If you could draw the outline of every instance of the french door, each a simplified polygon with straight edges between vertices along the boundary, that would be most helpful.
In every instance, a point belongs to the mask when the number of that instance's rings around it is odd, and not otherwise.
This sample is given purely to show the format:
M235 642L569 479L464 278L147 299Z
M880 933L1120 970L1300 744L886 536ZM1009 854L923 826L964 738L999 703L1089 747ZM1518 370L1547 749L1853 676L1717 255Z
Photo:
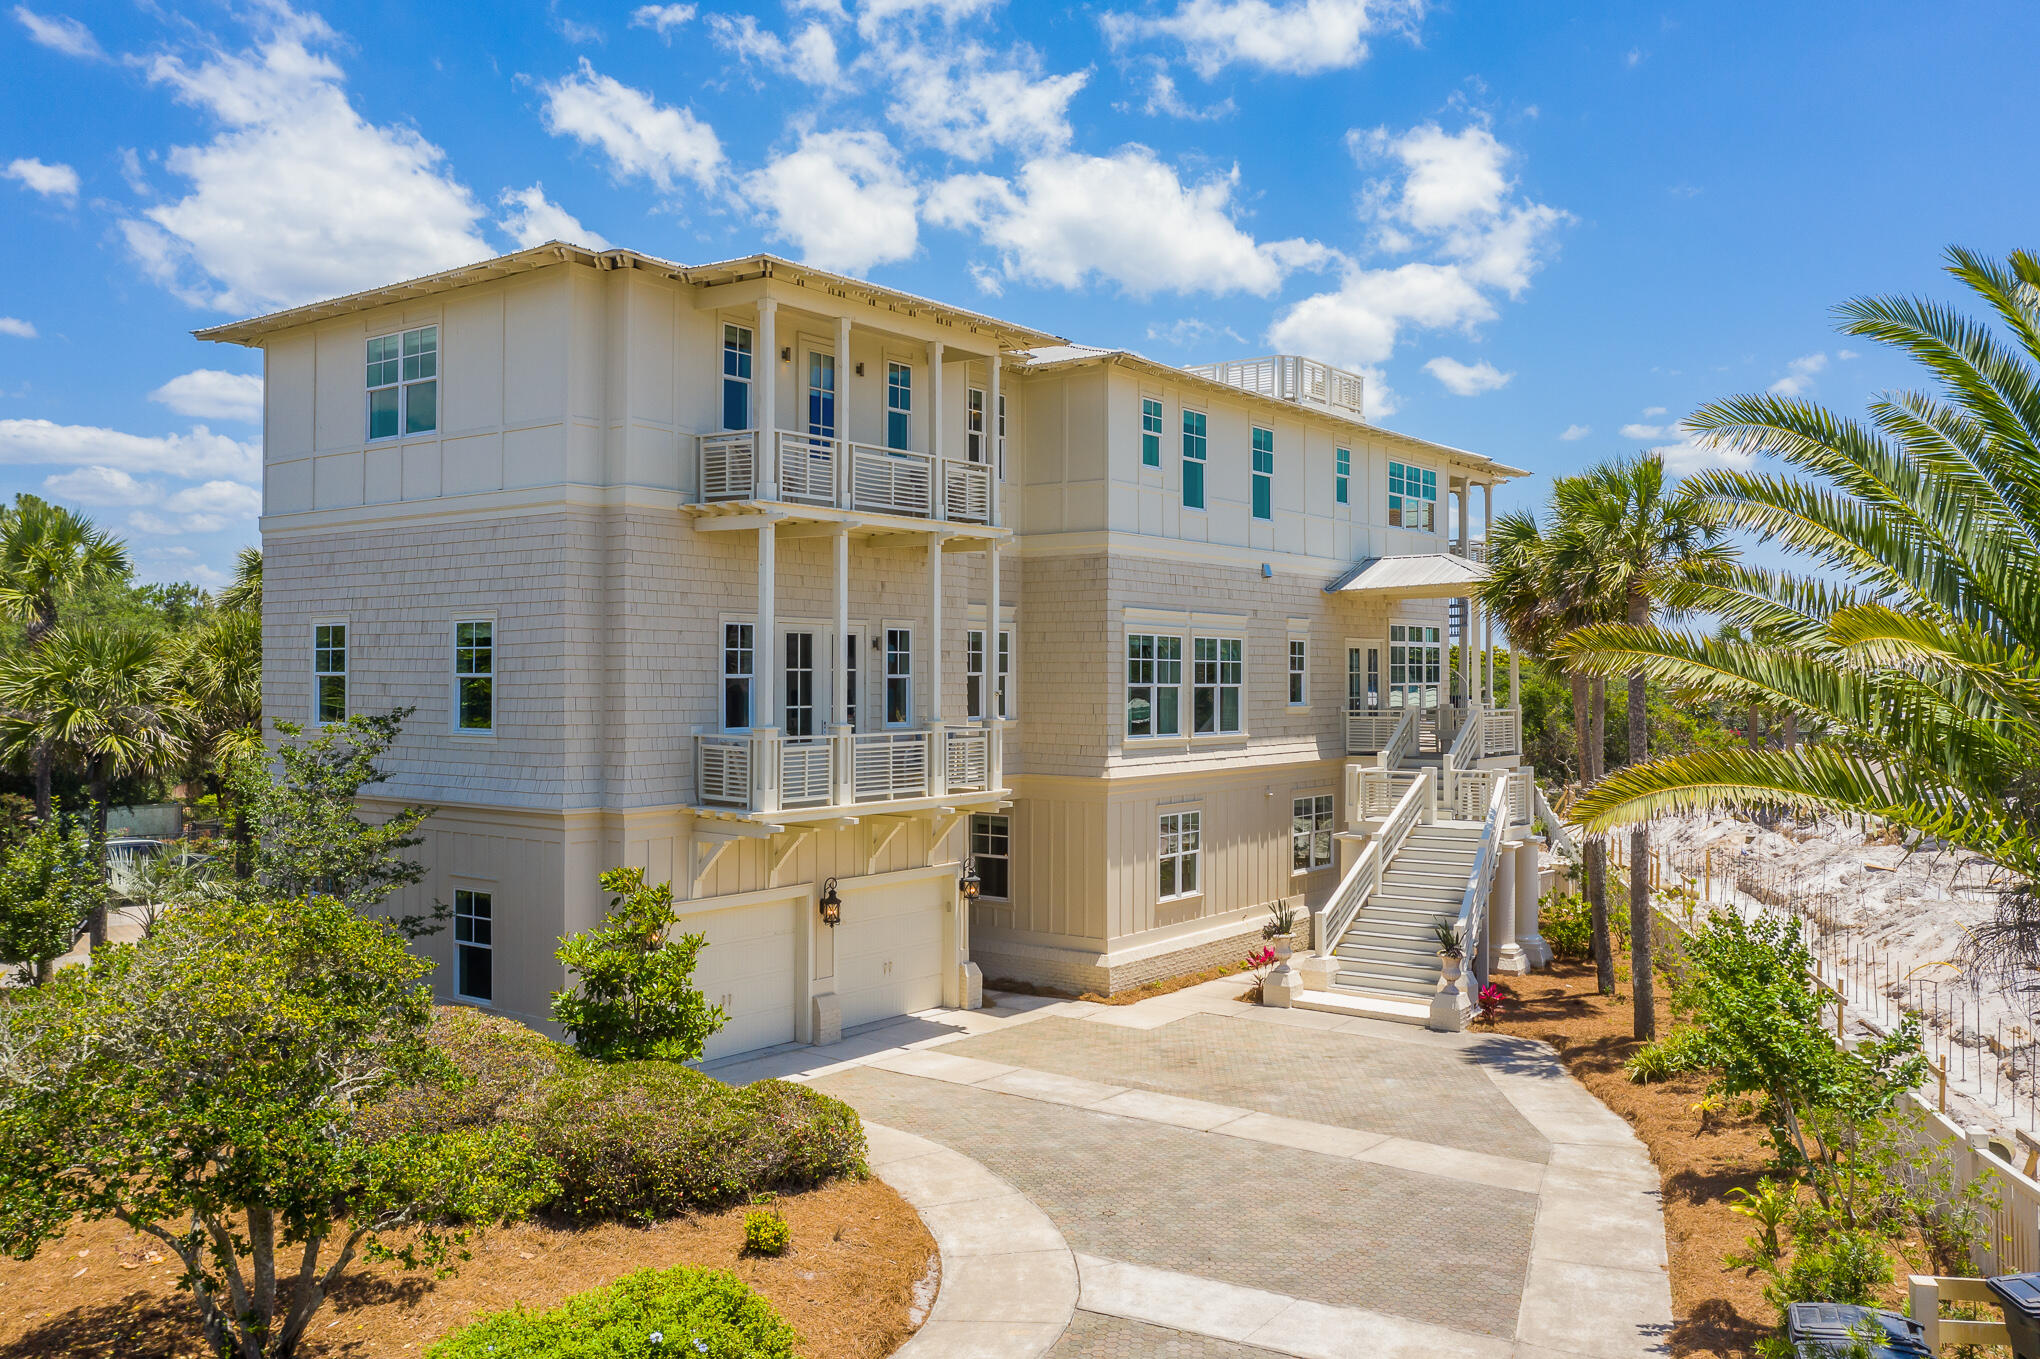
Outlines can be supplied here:
M811 737L821 734L826 724L827 676L818 667L827 664L827 649L818 643L824 635L808 629L788 628L782 632L782 655L783 729L789 737Z
M1389 629L1388 706L1396 708L1411 706L1429 709L1440 706L1443 665L1442 629L1433 625L1392 624Z

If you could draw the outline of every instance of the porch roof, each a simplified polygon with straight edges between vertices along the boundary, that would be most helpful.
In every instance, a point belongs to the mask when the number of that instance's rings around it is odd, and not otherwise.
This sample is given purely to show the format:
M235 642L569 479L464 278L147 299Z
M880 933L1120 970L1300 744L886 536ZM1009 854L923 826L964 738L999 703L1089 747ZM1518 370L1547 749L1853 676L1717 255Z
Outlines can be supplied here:
M1364 592L1390 594L1405 598L1451 598L1472 595L1488 575L1485 565L1454 554L1434 553L1378 557L1360 562L1325 586L1326 593Z

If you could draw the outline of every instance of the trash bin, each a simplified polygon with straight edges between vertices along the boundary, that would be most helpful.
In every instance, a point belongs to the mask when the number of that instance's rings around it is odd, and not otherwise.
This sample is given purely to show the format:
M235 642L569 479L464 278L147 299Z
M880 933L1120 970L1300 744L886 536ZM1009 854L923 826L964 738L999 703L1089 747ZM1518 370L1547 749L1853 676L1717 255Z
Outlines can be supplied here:
M1925 1345L1921 1326L1900 1313L1853 1305L1819 1302L1792 1303L1787 1312L1787 1336L1803 1359L1827 1359L1852 1354L1854 1345L1867 1343L1870 1359L1932 1359L1932 1351Z
M2018 1359L2040 1359L2040 1274L2028 1273L1987 1278L1984 1283L1997 1300L2011 1339L2012 1348Z

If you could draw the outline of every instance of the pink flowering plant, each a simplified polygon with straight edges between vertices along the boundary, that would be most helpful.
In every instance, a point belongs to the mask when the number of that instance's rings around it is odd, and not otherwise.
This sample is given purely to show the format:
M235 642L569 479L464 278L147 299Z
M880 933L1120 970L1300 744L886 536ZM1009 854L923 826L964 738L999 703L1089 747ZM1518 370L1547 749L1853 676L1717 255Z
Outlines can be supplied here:
M1508 997L1498 984L1491 981L1482 985L1476 997L1476 1002L1480 1019L1491 1023Z
M1255 981L1257 987L1263 983L1276 960L1275 950L1268 945L1247 953L1246 959Z

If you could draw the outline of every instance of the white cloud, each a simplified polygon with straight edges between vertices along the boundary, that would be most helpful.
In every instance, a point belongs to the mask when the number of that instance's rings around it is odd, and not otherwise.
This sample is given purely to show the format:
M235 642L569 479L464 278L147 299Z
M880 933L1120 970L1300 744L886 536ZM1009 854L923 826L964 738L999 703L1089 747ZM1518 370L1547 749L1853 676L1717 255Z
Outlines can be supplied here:
M564 16L557 16L556 25L563 39L570 44L577 45L599 44L606 41L606 35L598 25L575 20Z
M17 180L31 190L43 196L62 199L67 202L75 202L80 186L79 177L75 169L67 164L47 164L34 158L18 158L9 163L3 172L5 177Z
M648 4L639 7L632 12L629 23L632 28L651 28L663 39L670 42L670 30L684 25L694 17L697 11L693 4Z
M1768 390L1772 393L1789 398L1801 396L1813 386L1815 376L1824 370L1828 363L1828 356L1822 351L1792 359L1787 365L1788 375L1772 383Z
M1357 161L1394 157L1405 169L1404 179L1385 206L1381 216L1420 231L1443 231L1477 218L1490 218L1501 211L1503 199L1513 184L1504 170L1511 154L1484 125L1474 124L1455 134L1445 132L1437 123L1428 123L1396 134L1383 127L1368 130L1354 129L1347 134L1347 144Z
M862 0L857 6L857 29L866 40L875 40L907 23L932 18L947 26L992 8L998 0ZM840 5L811 4L800 7L835 12L841 14Z
M1072 139L1067 106L1088 81L1088 71L1043 76L1032 53L1022 48L1007 65L998 63L986 49L974 43L959 47L910 45L886 51L880 58L896 96L887 115L911 137L961 159L977 161L1002 148L1038 153L1062 148Z
M217 532L234 522L251 519L260 514L262 506L261 491L255 487L228 480L213 480L175 492L161 502L161 514L148 510L138 510L130 516L130 525L140 532L167 535Z
M1215 104L1201 107L1191 103L1182 96L1165 62L1156 59L1153 64L1146 98L1139 110L1149 116L1165 116L1191 121L1206 121L1228 116L1236 110L1233 100L1229 97ZM1125 112L1126 105L1114 105Z
M545 197L541 182L521 190L506 190L499 196L499 204L506 209L498 224L522 247L530 247L551 240L561 240L599 250L607 248L609 242L584 226L571 214Z
M70 56L88 59L103 59L106 54L89 28L79 20L68 16L47 16L39 14L24 5L16 5L13 11L15 17L27 31L32 41L40 45Z
M617 180L643 177L665 192L674 192L679 180L690 180L705 189L713 186L724 160L715 132L686 109L658 105L646 93L599 74L584 57L577 72L542 87L547 101L542 115L549 131L603 151Z
M321 20L277 9L274 32L258 47L236 53L217 52L196 68L167 55L151 61L148 75L224 125L210 143L172 149L167 166L192 185L185 198L153 206L121 224L129 248L152 275L189 302L232 312L289 305L444 269L493 253L473 227L482 210L470 192L446 172L443 152L409 127L371 125L350 105L339 66L315 47L334 40Z
M0 316L0 335L24 339L36 339L38 334L36 327L30 321L10 316Z
M117 506L130 507L154 501L160 492L157 487L119 469L101 466L89 466L69 472L52 474L44 478L43 489L48 496L63 503L98 507Z
M1515 374L1502 372L1486 361L1480 361L1470 365L1446 356L1438 356L1426 362L1424 368L1452 393L1461 396L1472 396L1499 389L1508 383Z
M31 466L100 467L135 473L166 475L183 479L229 478L253 483L260 479L261 459L259 442L239 442L199 424L186 434L141 436L96 426L62 425L43 419L0 419L0 466Z
M1244 338L1229 327L1216 326L1196 318L1183 318L1164 324L1150 324L1146 329L1146 338L1179 348L1210 342L1221 336L1239 344L1245 344Z
M1629 423L1621 426L1619 433L1625 438L1635 440L1648 440L1664 438L1675 432L1675 427L1668 425L1655 425L1640 423Z
M1110 14L1103 21L1107 36L1116 45L1151 36L1179 40L1189 63L1207 78L1232 63L1292 74L1307 74L1356 66L1368 56L1368 35L1411 27L1423 6L1414 0L1185 0L1164 17Z
M235 373L212 369L199 369L175 377L150 393L151 400L165 405L179 414L201 419L218 419L254 423L262 419L264 382L260 375Z
M1663 415L1667 413L1667 408L1662 406L1651 406L1643 409L1641 414L1646 418Z
M1569 442L1577 441L1586 437L1592 432L1591 427L1576 423L1567 425L1569 426L1557 436L1560 440Z
M837 88L844 82L835 38L824 23L810 23L790 39L760 28L756 17L747 14L738 16L714 15L708 21L716 41L743 59L796 78L806 84L820 88Z
M1841 361L1848 361L1853 360L1859 357L1858 352L1844 348L1837 351L1835 357Z
M1727 468L1746 472L1755 462L1754 454L1710 447L1689 436L1676 443L1657 446L1647 450L1662 457L1669 472L1680 477L1715 468Z
M1233 220L1233 196L1239 182L1238 168L1188 185L1148 148L1132 144L1106 157L1064 152L1027 161L1011 183L988 175L962 175L944 182L930 195L929 220L977 233L999 253L1001 276L1077 289L1093 279L1112 282L1131 295L1144 297L1157 292L1272 293L1292 270L1324 264L1334 257L1321 244L1300 240L1258 243Z
M1468 329L1497 315L1492 303L1456 266L1414 262L1391 269L1349 269L1337 291L1306 297L1280 314L1270 328L1270 339L1280 351L1305 353L1357 369L1377 364L1391 356L1404 324L1430 329Z
M916 207L919 195L887 138L872 130L806 134L795 149L776 157L743 179L744 191L767 213L773 234L792 243L801 259L818 267L853 273L913 256L918 249Z

